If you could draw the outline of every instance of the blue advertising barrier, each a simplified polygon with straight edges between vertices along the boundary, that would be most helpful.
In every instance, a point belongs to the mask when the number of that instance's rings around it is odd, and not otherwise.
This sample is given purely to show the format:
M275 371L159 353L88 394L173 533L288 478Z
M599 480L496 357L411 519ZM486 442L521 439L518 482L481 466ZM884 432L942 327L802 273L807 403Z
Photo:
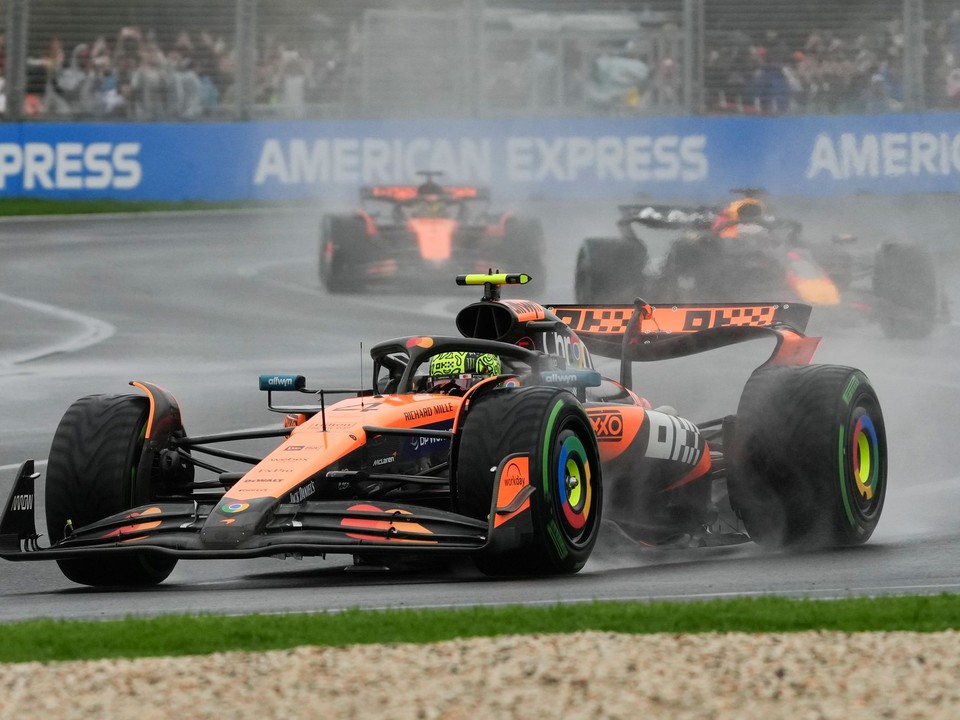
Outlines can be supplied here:
M775 194L814 197L860 193L887 194L957 192L960 188L960 112L864 116L615 118L483 120L277 122L171 124L17 123L0 125L0 196L23 197L225 201L305 199L354 200L361 185L415 182L417 170L441 170L445 182L488 184L499 199L627 199L643 197L712 199L736 186L760 186Z

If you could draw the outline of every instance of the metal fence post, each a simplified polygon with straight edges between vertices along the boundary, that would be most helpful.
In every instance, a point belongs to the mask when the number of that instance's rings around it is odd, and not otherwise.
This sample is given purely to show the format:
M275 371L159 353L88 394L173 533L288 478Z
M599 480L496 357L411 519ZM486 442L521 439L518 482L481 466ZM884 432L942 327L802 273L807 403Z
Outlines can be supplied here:
M259 0L236 0L236 37L237 59L236 81L237 85L237 116L242 120L247 120L251 118L252 110L255 100L255 75L257 48L257 19Z
M5 90L7 105L7 116L13 120L22 120L26 88L26 56L27 34L30 0L7 0L5 21L6 29L6 65Z
M684 34L683 83L683 100L685 109L694 115L703 112L704 43L704 0L683 0L683 19L682 26Z
M915 111L924 109L926 95L924 71L925 42L924 37L924 0L904 0L903 9L904 42L905 48L903 61L904 87L904 101L905 109Z

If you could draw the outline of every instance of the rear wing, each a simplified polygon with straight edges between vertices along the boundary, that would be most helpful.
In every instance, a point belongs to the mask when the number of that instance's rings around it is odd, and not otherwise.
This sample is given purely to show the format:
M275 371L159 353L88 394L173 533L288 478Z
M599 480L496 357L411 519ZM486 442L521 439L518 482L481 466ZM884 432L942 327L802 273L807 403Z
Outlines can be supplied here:
M361 200L376 200L391 201L399 203L409 202L417 199L419 186L415 185L379 185L362 187L360 192ZM488 189L472 186L448 185L442 187L443 194L441 198L448 201L471 200L489 200L490 194Z
M722 209L717 207L701 206L685 206L650 204L627 204L618 206L621 216L619 223L623 225L638 223L653 229L673 228L688 229L709 229L720 213Z
M551 311L575 332L593 354L621 360L621 383L630 387L632 380L631 363L669 359L690 355L762 337L774 337L777 346L765 364L809 364L820 341L820 337L808 337L804 335L812 306L798 303L756 303L676 304L653 306L638 299L633 305L560 305L551 307Z
M644 205L636 204L619 205L621 216L619 223L622 228L637 223L652 229L672 229L702 231L711 229L723 212L723 208L706 206ZM775 230L783 231L797 238L802 230L802 223L795 220L767 214L750 222Z

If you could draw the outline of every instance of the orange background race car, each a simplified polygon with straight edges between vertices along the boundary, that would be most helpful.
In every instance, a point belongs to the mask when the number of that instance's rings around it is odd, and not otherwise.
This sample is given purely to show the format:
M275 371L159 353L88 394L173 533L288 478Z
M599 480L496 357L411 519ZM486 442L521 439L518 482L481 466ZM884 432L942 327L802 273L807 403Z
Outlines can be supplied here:
M374 284L386 287L406 281L421 289L426 281L440 279L447 281L459 270L468 269L482 273L492 268L521 267L542 283L545 269L543 229L538 219L521 217L512 211L491 212L489 190L473 186L437 184L438 171L424 171L425 181L419 185L394 185L366 187L361 190L362 208L351 214L326 214L321 223L319 273L322 284L329 292L360 292Z

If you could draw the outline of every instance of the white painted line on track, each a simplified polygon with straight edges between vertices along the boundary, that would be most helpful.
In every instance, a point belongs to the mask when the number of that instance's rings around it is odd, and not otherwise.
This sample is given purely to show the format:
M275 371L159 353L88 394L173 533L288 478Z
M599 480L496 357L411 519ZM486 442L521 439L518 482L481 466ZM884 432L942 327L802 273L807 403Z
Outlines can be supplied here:
M81 332L63 341L57 342L20 354L0 355L0 364L19 364L58 353L73 352L106 340L116 332L116 327L105 321L56 306L0 293L0 301L6 302L52 316L58 319L76 323L82 327Z

